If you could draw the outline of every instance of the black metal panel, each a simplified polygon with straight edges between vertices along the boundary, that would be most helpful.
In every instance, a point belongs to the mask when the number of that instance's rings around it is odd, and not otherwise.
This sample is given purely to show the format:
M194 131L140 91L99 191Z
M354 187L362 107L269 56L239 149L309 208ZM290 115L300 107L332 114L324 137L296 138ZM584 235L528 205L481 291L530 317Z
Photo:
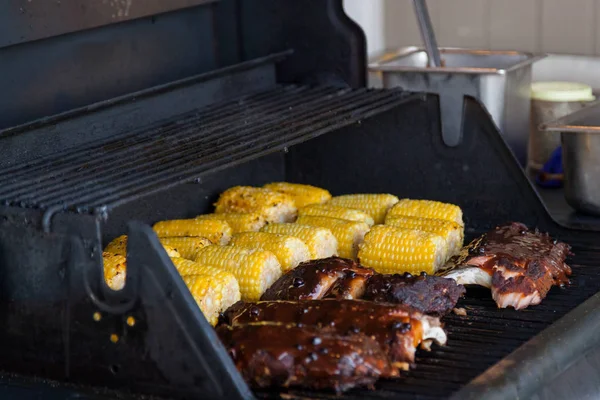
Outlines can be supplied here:
M112 24L207 3L217 0L144 0L140 1L128 0L117 0L87 1L83 3L79 0L61 0L43 1L21 0L6 0L0 3L0 48L21 43Z
M0 49L0 86L2 93L0 100L0 129L129 93L209 71L217 67L213 46L214 32L211 6L200 6L152 17L147 17L123 23L3 48Z
M333 84L349 85L353 87L362 87L366 85L366 42L363 31L344 12L341 0L315 0L293 1L265 0L245 0L240 2L241 8L243 47L244 57L251 58L289 48L295 49L295 55L281 65L279 79L283 82Z

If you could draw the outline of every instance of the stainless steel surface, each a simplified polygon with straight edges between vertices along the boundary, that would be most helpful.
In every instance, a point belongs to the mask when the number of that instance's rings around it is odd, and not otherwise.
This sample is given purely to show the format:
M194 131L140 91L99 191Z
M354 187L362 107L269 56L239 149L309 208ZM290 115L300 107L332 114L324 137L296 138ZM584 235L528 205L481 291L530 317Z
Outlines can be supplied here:
M565 197L570 206L581 212L600 216L600 102L595 102L595 104L543 126L546 131L561 135L563 155L563 163L565 175Z
M445 143L449 146L456 146L461 141L463 96L467 95L477 98L483 103L500 129L509 145L523 166L526 162L529 126L531 69L532 63L544 57L531 54L511 51L491 51L444 48L440 49L445 67L427 67L427 54L422 48L405 48L398 52L385 53L368 66L370 70L379 73L384 87L400 86L407 90L432 92L439 95L442 118L442 133Z
M427 7L426 0L413 0L414 7L422 39L427 52L429 66L434 67L438 67L442 66L442 63L438 46L433 27L430 19L429 12Z
M592 102L586 101L556 102L532 99L531 104L530 130L529 139L527 168L530 173L536 173L540 171L548 160L553 152L560 146L561 142L560 134L539 128L541 124L550 122L579 110L589 105Z

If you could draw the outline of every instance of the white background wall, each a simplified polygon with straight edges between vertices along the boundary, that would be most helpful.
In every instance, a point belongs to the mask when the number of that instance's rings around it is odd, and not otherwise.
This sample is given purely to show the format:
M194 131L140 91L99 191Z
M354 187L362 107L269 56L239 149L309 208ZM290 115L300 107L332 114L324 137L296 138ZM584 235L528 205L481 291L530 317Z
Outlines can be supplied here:
M600 0L428 0L428 4L439 45L474 48L517 50L539 52L555 52L586 55L600 55ZM381 50L410 45L420 45L421 41L415 18L411 0L344 0L347 13L361 25L367 35L370 56Z

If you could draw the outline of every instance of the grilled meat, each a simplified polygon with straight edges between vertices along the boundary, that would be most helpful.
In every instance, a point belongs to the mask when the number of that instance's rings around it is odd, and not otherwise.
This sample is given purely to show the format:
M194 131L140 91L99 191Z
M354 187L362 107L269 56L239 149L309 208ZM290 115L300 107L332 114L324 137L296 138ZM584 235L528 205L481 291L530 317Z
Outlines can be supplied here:
M327 298L346 299L361 299L384 303L407 304L422 312L443 315L450 311L465 291L463 286L457 284L452 280L434 276L422 275L414 277L409 274L382 275L362 266L354 261L337 257L316 260L300 264L299 267L285 274L270 287L261 298L261 300L315 300Z
M384 302L404 304L411 306L426 314L444 315L450 312L455 306L459 299L466 291L464 286L458 284L453 280L435 276L430 276L424 273L414 276L409 273L388 275L377 274L370 278L367 284L363 299L378 302Z
M301 387L315 389L331 389L341 392L357 386L372 386L379 377L391 377L397 375L397 371L391 367L385 354L376 341L361 333L354 333L343 335L315 327L292 324L261 322L233 326L223 325L217 328L217 333L245 380L253 387L264 388L273 386L286 387Z
M471 242L459 255L450 260L450 270L444 273L445 277L454 279L461 284L474 284L491 288L492 296L500 308L512 307L518 310L540 303L553 285L567 285L571 269L565 262L571 246L554 240L547 234L529 230L526 226L520 223L510 223L496 228Z
M337 257L330 257L302 263L293 270L285 274L279 279L262 295L261 300L313 300L326 298L349 299L354 299L362 297L367 279L374 274L373 270L362 267L354 261Z
M316 326L343 335L350 333L363 333L377 341L388 355L395 368L406 369L413 363L416 347L422 343L427 349L432 341L443 345L446 341L446 335L438 318L424 315L411 307L391 304L380 304L357 300L341 300L330 299L326 300L290 301L265 301L254 303L237 302L224 313L224 322L234 326L247 323L268 321L284 323L294 323L310 326Z

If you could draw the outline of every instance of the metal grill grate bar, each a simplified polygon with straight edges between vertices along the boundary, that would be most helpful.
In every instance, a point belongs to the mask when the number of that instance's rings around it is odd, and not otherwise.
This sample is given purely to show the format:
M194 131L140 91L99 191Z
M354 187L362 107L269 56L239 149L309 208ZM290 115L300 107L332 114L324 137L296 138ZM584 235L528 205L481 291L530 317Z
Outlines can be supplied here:
M408 97L402 91L358 90L327 88L311 88L290 86L279 88L210 107L152 127L107 139L92 146L76 148L17 169L11 168L0 170L8 178L0 179L0 197L6 204L45 209L73 209L80 212L90 212L116 206L144 194L148 194L199 177L203 172L219 163L238 161L258 152L272 151L346 125L396 105Z

